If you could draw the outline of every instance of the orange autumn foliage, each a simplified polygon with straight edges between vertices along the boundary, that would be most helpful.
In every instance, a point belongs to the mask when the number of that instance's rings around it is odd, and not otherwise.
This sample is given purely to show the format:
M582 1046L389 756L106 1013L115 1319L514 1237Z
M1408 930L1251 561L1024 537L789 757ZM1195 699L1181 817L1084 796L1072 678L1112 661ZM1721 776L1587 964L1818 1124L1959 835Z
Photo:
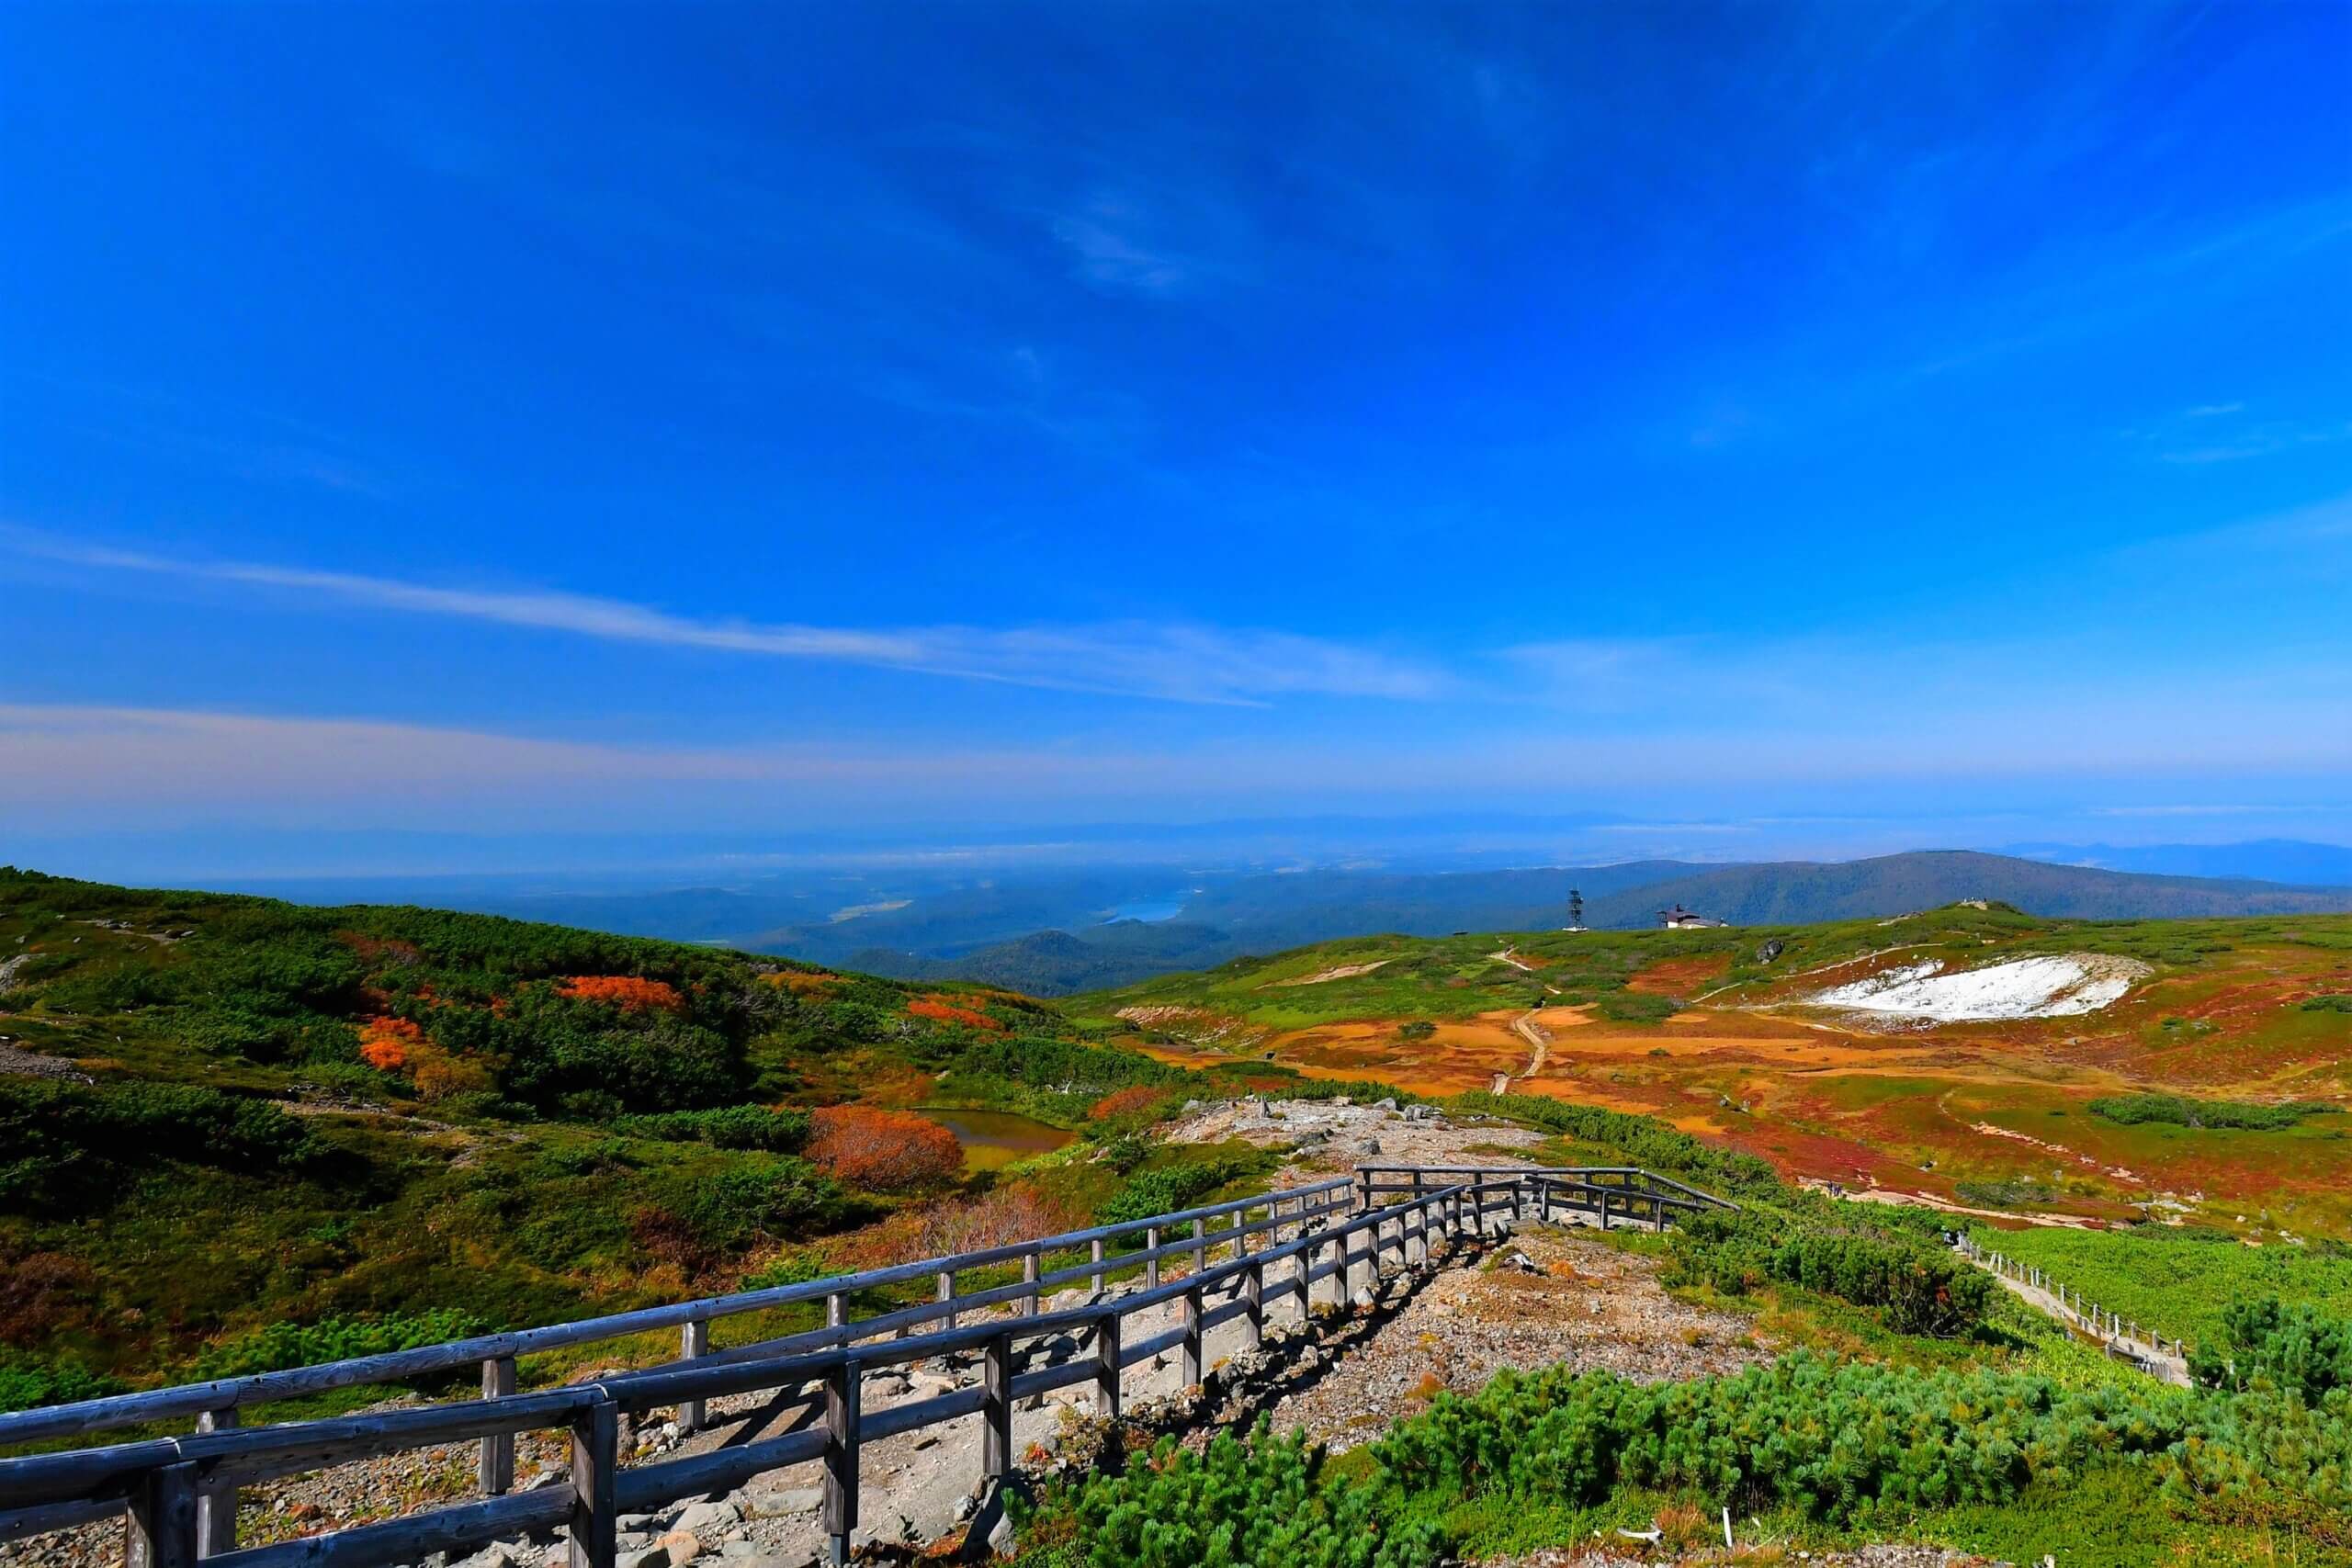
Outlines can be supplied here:
M898 1190L938 1185L954 1179L962 1171L963 1153L959 1142L946 1128L918 1114L859 1105L822 1107L811 1112L811 1132L805 1156L829 1175L852 1185L879 1190Z
M408 1073L421 1100L435 1101L459 1093L489 1089L494 1085L494 1076L486 1064L470 1056L453 1055L430 1042L417 1022L388 1016L371 1018L363 1032L358 1055L370 1066L386 1073Z
M1147 1110L1170 1091L1148 1085L1137 1085L1115 1090L1098 1100L1090 1108L1089 1117L1096 1121L1104 1121Z
M906 1010L911 1016L994 1032L1003 1032L1007 1026L992 1017L967 1008L958 1006L943 998L933 997L910 1002Z
M421 1026L410 1021L380 1015L369 1020L362 1032L358 1048L361 1058L370 1066L383 1072L400 1072L407 1066L411 1054L425 1043Z
M840 980L839 976L827 972L809 973L786 971L768 975L763 977L768 984L786 989L796 997L822 996L830 993Z
M650 1008L675 1012L683 1010L684 999L676 989L665 982L628 976L570 976L560 988L560 994L572 999L613 1005L626 1011L638 1011Z

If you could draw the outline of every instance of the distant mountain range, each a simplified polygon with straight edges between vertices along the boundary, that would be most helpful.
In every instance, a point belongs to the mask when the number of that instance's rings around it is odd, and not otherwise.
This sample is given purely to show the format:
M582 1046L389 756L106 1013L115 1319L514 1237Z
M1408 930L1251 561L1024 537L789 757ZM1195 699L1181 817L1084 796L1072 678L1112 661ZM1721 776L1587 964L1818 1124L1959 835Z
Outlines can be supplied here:
M1889 917L1971 897L2000 900L2036 914L2093 918L2169 918L2352 909L2352 849L2273 840L2233 846L2027 845L2030 854L1923 851L1853 861L1705 863L1664 860L1544 869L1280 869L1263 863L1207 867L1150 863L1067 868L827 870L753 876L730 886L580 889L463 886L278 889L315 902L398 898L578 926L773 953L905 979L974 978L1044 996L1100 988L1352 935L1537 930L1566 924L1569 890L1581 891L1589 926L1642 928L1671 904L1741 925Z
M2176 844L2145 846L2041 843L2005 846L2000 852L2041 861L2127 872L2211 878L2256 878L2272 883L2324 886L2352 886L2352 848L2301 840L2272 839L2219 845Z
M1562 925L1571 888L1584 894L1587 924L1618 930L1651 925L1660 908L1676 904L1736 924L1784 924L1894 916L1972 897L2001 901L2035 914L2084 919L2179 918L2352 910L2352 887L2301 887L2256 880L2148 875L1962 851L1912 852L1843 863L1780 863L1722 867L1654 861L1611 866L1404 875L1375 872L1314 872L1240 878L1211 888L1185 902L1180 919L1156 923L1122 921L1076 931L1046 931L949 955L927 957L886 947L859 949L845 959L851 967L903 978L973 977L1041 995L1069 994L1357 934L1442 935L1457 931L1524 931Z

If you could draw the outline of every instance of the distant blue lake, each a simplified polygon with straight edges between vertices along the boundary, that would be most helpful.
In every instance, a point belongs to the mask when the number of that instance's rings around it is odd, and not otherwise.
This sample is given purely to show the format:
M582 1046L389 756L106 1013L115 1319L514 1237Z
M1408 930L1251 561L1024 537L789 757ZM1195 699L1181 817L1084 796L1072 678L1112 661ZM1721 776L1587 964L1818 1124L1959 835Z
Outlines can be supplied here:
M1123 919L1154 922L1174 919L1180 914L1189 897L1188 893L1181 892L1115 905L1102 923L1107 924Z

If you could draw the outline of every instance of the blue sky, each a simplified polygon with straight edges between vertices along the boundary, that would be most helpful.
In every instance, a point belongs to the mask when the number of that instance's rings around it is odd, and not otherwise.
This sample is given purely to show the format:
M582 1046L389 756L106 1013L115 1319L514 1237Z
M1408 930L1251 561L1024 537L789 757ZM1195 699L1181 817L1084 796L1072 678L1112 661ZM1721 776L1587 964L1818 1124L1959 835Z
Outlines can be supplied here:
M768 832L1499 809L1606 815L1628 852L1815 852L2026 838L2352 837L2352 12L2339 6L10 6L0 15L0 860L119 834Z

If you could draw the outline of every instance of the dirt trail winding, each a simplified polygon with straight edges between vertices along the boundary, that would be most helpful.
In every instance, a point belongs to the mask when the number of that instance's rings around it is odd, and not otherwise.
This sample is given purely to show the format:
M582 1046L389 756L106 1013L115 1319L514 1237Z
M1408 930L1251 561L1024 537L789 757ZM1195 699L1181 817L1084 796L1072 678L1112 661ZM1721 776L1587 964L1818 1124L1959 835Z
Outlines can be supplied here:
M1510 1027L1531 1045L1531 1056L1526 1067L1517 1076L1522 1080L1534 1078L1547 1064L1553 1036L1535 1020L1542 1009L1533 1009L1514 1019ZM1490 956L1526 973L1536 974L1536 966L1522 959L1507 946ZM1558 987L1547 982L1542 982L1546 992L1554 997L1563 994Z

